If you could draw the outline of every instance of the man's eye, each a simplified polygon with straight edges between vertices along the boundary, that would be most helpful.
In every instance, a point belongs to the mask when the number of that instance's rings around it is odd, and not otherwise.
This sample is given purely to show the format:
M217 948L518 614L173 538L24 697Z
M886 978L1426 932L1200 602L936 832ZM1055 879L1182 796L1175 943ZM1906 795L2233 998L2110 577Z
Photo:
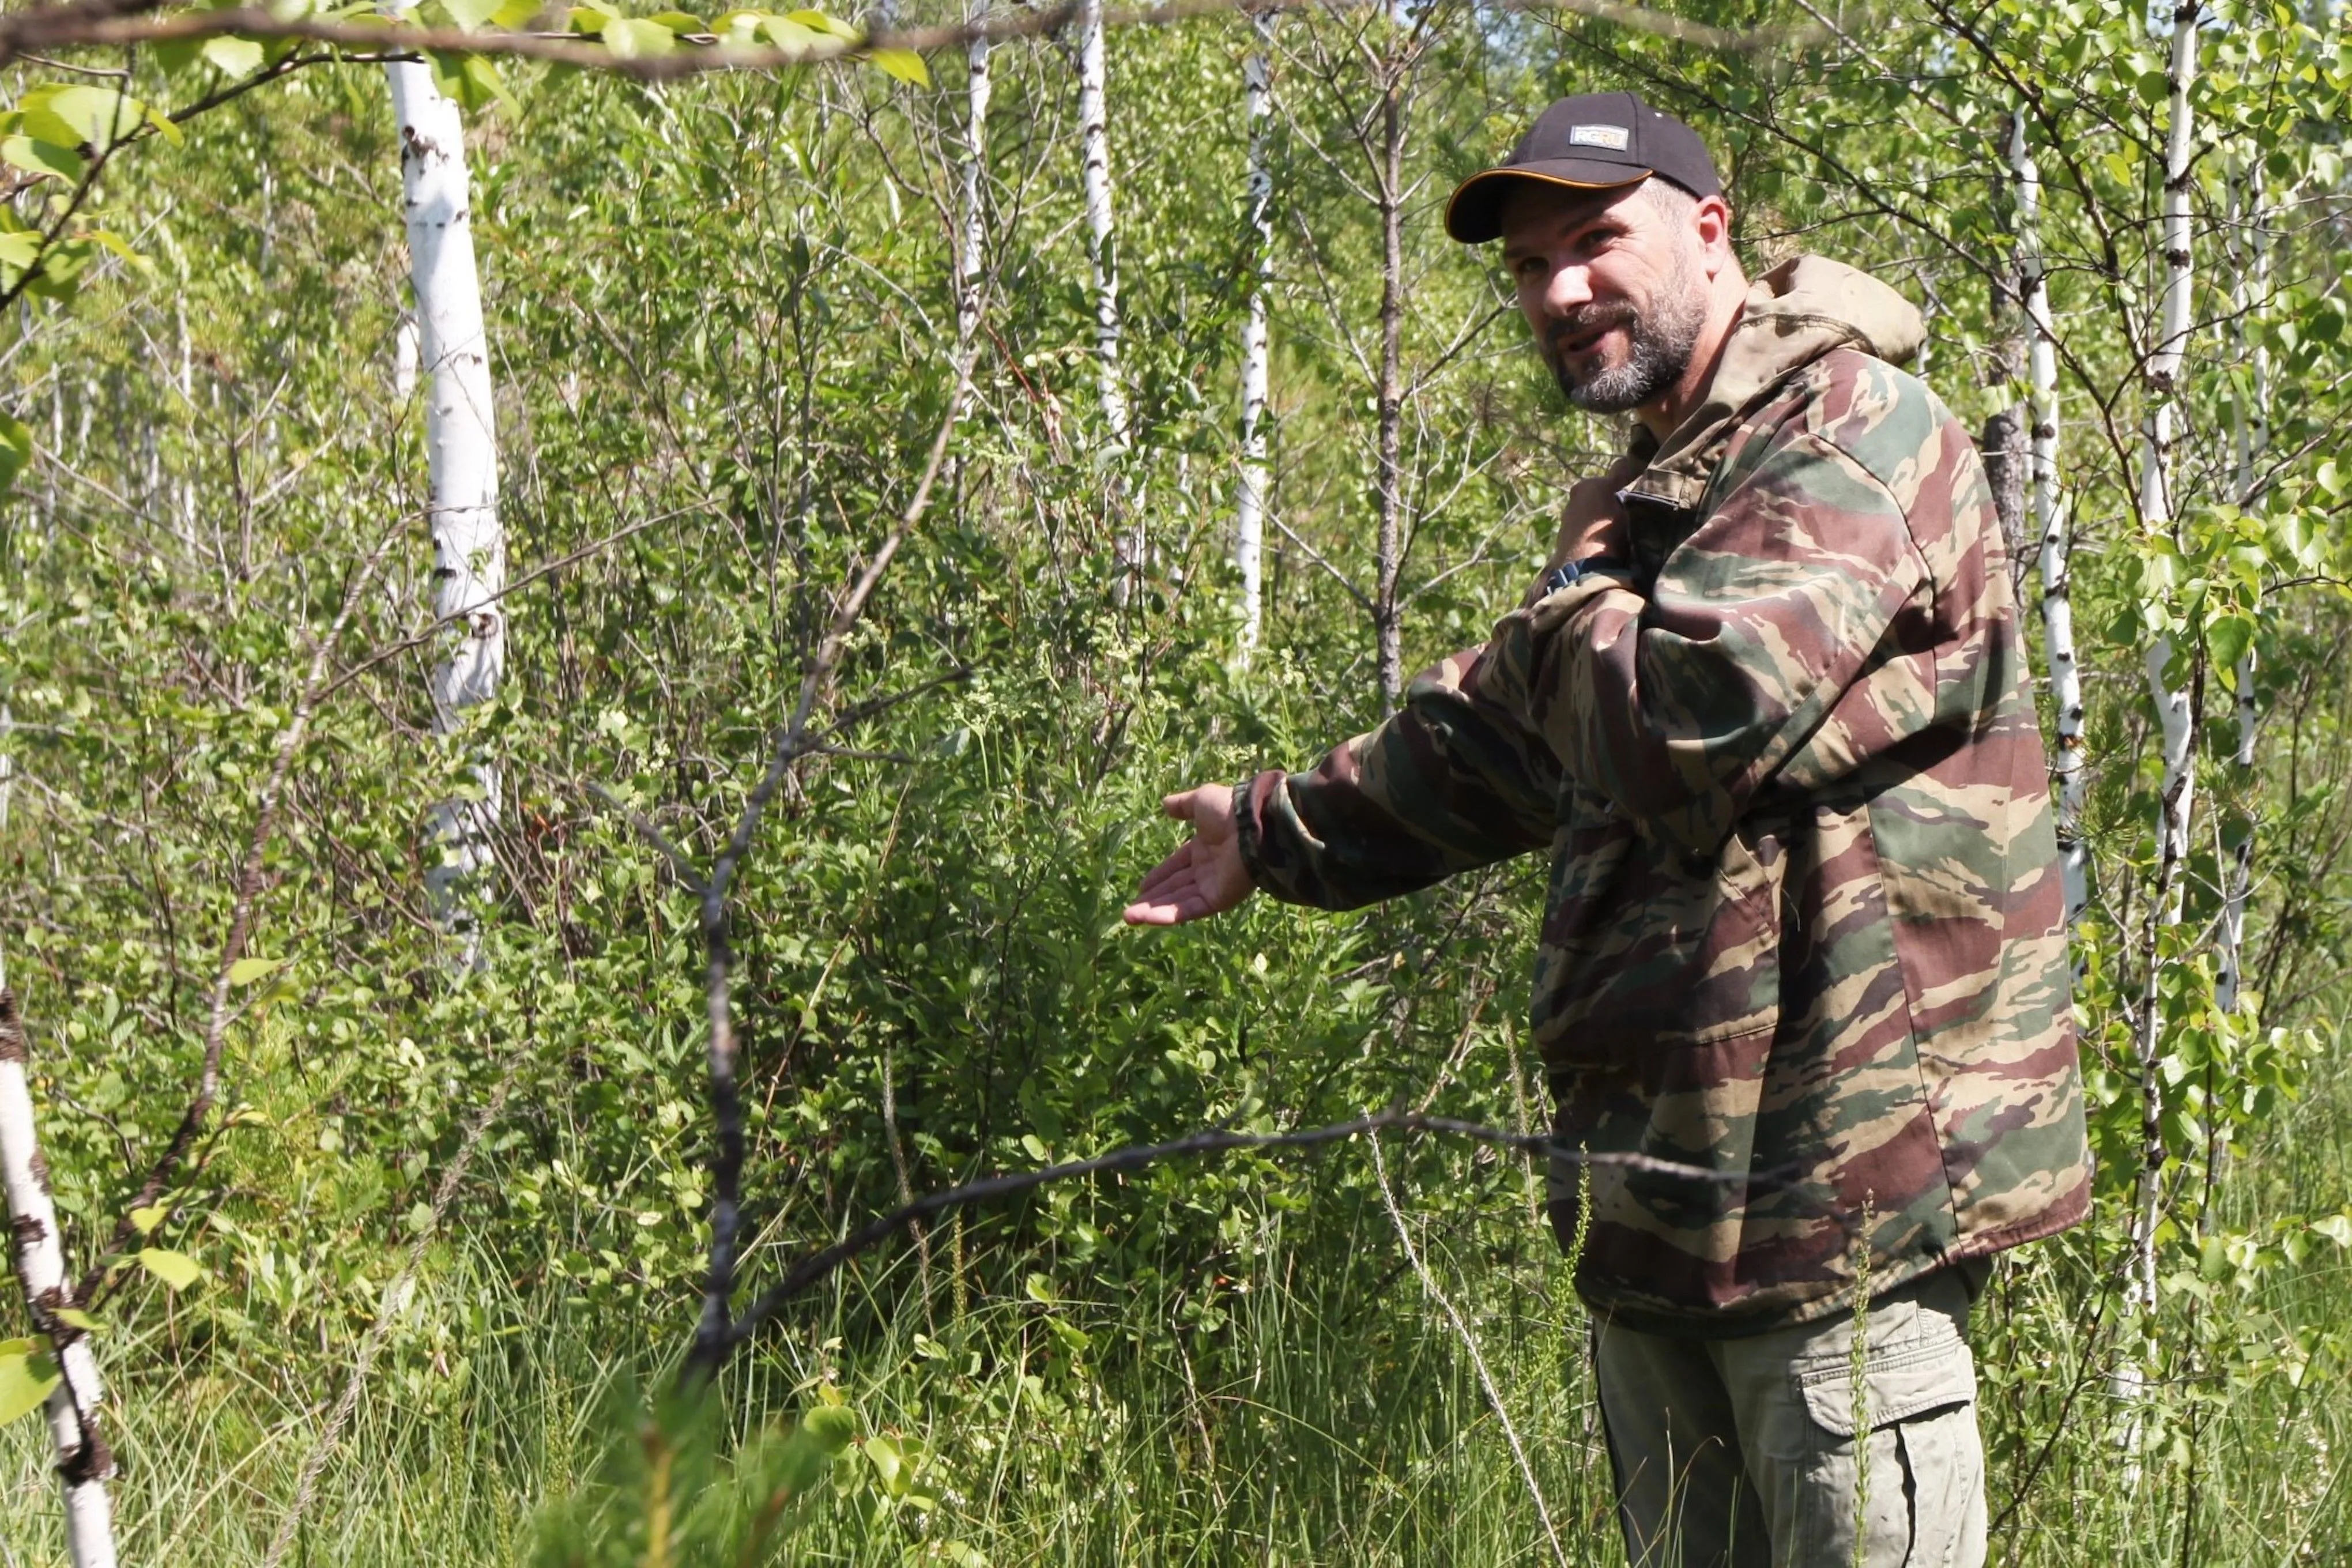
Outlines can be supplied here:
M1521 258L1516 264L1514 270L1518 277L1532 277L1539 275L1545 267L1542 258L1535 257Z

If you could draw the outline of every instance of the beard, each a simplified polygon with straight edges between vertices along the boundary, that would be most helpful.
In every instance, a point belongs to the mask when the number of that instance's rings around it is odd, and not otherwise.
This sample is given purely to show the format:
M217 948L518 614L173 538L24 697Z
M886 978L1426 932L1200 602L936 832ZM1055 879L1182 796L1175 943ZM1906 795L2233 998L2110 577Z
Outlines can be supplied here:
M1706 301L1687 248L1679 253L1665 287L1645 310L1628 301L1596 304L1557 324L1544 338L1545 357L1564 395L1573 405L1588 413L1609 415L1641 407L1674 387L1686 374L1706 319ZM1571 369L1556 346L1564 339L1620 326L1627 327L1631 343L1624 361L1580 374Z

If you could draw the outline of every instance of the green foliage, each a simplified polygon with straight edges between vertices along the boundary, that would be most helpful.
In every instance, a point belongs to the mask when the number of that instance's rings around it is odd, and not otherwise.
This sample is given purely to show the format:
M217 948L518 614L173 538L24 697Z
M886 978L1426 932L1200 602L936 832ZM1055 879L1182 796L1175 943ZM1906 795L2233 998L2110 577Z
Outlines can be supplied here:
M0 290L23 283L0 417L0 742L19 775L0 824L0 942L34 1028L34 1080L68 1243L90 1263L169 1136L200 1061L212 985L231 985L223 1100L203 1156L111 1262L101 1345L120 1396L127 1557L256 1559L289 1496L322 1392L389 1304L386 1350L345 1457L331 1468L308 1549L315 1562L1524 1562L1541 1538L1458 1342L1413 1289L1360 1152L1233 1159L1062 1186L862 1259L788 1313L697 1406L610 1393L662 1386L699 1302L710 1181L700 937L693 900L599 790L707 860L756 776L836 588L902 505L945 402L956 82L877 55L872 70L808 70L660 87L509 65L436 59L469 112L511 554L509 672L459 742L435 739L416 519L427 503L415 409L387 396L404 269L397 159L374 66L318 65L189 121L166 112L273 68L284 44L145 49L136 117L21 67L0 160L29 184L0 217ZM2099 1103L2100 1216L2093 1230L2003 1260L1978 1325L2003 1545L2019 1562L2286 1562L2344 1522L2342 1379L2352 1215L2341 1035L2351 825L2342 575L2341 38L2288 15L2231 13L2199 91L2219 148L2309 198L2276 227L2276 292L2242 341L2200 329L2177 530L2137 528L2135 442L2154 195L2152 58L2138 14L2122 5L2000 4L1962 34L1920 11L1822 34L1807 15L1728 2L1679 7L1691 21L1781 41L1733 54L1577 17L1435 14L1412 98L1402 354L1412 550L1403 566L1407 668L1480 638L1517 597L1566 480L1591 470L1618 433L1564 410L1522 350L1486 259L1444 242L1427 206L1551 91L1631 87L1690 114L1724 154L1753 263L1814 247L1876 268L1933 307L1927 376L1972 425L2016 396L2015 328L1992 281L2008 264L2002 118L2025 87L2041 93L2057 304L2067 342L2063 468L2076 536L2099 875L2080 953L2085 1063ZM1544 1112L1519 1026L1542 868L1518 867L1346 918L1257 906L1210 929L1139 934L1116 924L1128 889L1171 843L1160 794L1302 763L1379 714L1369 626L1379 226L1357 129L1381 94L1362 73L1395 37L1355 14L1286 17L1277 50L1276 514L1265 643L1247 673L1233 667L1225 548L1244 238L1238 23L1120 32L1110 42L1134 453L1104 449L1066 61L1048 45L999 50L985 353L930 517L895 564L845 658L832 710L856 717L793 773L736 892L738 1019L749 1105L747 1286L899 1200L992 1169L1019 1169L1214 1124L1272 1128L1339 1119L1442 1085L1439 1110L1525 1125ZM1578 1308L1516 1163L1432 1142L1391 1143L1390 1164L1424 1248L1502 1375L1576 1562L1615 1562ZM2111 1260L2138 1153L2129 1011L2160 773L2151 766L2139 652L2168 632L2209 673L2187 918L2163 938L2165 1137L2177 1154L2145 1496L2119 1496L2104 1383L2117 1356ZM506 781L481 973L452 983L422 892L421 802L449 798L479 742ZM328 624L352 562L403 531L387 589L364 598L297 760L247 947L221 976L236 874L310 642ZM851 40L818 12L638 15L591 3L563 25L619 56ZM511 1062L519 1086L408 1290L389 1300L463 1126ZM2242 1015L2220 1013L2210 934L2242 833L2259 864ZM2243 495L2219 435L2253 392L2252 353L2270 353L2273 460ZM2242 775L2225 698L2250 648L2270 716ZM27 1342L0 1347L0 1389L40 1398L42 1364ZM1112 544L1139 517L1150 566L1123 607ZM11 1474L46 1486L39 1423L7 1428ZM516 28L530 18L467 0L420 18ZM2222 229L2220 157L2200 163L2200 235ZM2231 313L2221 266L2206 266L2200 321ZM57 198L120 153L60 228Z

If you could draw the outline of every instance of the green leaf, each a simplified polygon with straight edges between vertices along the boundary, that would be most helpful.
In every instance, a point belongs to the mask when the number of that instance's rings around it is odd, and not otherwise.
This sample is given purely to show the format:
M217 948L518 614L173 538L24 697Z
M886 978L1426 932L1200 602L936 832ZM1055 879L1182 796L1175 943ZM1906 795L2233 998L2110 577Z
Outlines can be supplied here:
M44 1375L37 1369L47 1361L29 1352L0 1355L0 1424L10 1422L39 1406L60 1380L53 1371Z
M2326 1216L2313 1223L2310 1228L2315 1233L2332 1242L2340 1248L2352 1249L2352 1215L2339 1214Z
M851 43L858 42L863 36L854 25L818 10L803 9L787 13L786 19L821 34L826 34Z
M143 108L144 121L167 142L175 148L184 145L185 136L180 126L168 116L152 105Z
M286 961L248 955L236 961L229 968L228 979L231 985L245 985L273 973Z
M244 78L261 69L265 58L264 49L258 42L247 38L229 37L215 37L205 41L201 53L206 61L232 78Z
M89 1333L100 1331L101 1323L86 1310L68 1307L51 1309L51 1316L58 1322Z
M785 17L770 16L761 19L760 27L772 45L780 48L797 51L809 50L823 42L822 35Z
M2236 667L2252 645L2257 629L2253 619L2242 615L2231 614L2219 616L2206 628L2207 645L2214 664L2234 689Z
M181 1252L151 1247L142 1249L136 1255L141 1265L173 1290L183 1289L194 1283L201 1276L201 1268L195 1261Z
M108 148L143 119L145 107L140 100L116 89L77 84L47 84L26 92L17 104L23 118L18 128L33 138L68 147Z
M30 429L23 421L0 412L0 497L5 497L31 460L33 446ZM0 237L1 240L14 237Z
M829 1455L836 1455L845 1450L854 1441L856 1423L854 1412L845 1406L821 1405L807 1411L802 1418L802 1429Z
M135 1231L142 1237L152 1234L168 1215L167 1205L158 1205L132 1209L128 1217Z
M712 29L703 18L682 11L672 10L655 14L646 19L667 29L675 36L709 34Z
M928 69L920 56L911 50L887 48L875 50L869 58L875 66L892 78L916 86L928 88L930 84Z
M475 30L491 22L504 5L505 0L443 0L452 17L460 29Z
M872 1462L884 1490L894 1498L904 1498L914 1479L914 1458L898 1442L887 1436L877 1434L867 1438L861 1447L867 1458Z
M485 56L472 55L466 58L460 72L471 89L466 96L471 106L478 110L493 100L506 107L511 113L521 113L521 105L509 89L495 62Z
M0 142L0 159L17 168L35 174L59 178L70 184L80 181L87 166L81 156L70 148L21 135L12 135Z
M616 18L604 22L601 37L607 49L617 58L625 59L657 58L673 52L677 47L675 35L668 29L652 21L636 18Z

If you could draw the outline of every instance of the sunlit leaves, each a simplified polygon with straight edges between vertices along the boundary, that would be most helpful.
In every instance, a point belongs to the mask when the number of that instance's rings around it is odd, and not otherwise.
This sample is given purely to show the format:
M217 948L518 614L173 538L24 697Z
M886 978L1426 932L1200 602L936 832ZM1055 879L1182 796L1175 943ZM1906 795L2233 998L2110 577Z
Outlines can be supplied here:
M60 1380L53 1359L31 1339L18 1338L0 1342L0 1425L11 1422L38 1407Z

